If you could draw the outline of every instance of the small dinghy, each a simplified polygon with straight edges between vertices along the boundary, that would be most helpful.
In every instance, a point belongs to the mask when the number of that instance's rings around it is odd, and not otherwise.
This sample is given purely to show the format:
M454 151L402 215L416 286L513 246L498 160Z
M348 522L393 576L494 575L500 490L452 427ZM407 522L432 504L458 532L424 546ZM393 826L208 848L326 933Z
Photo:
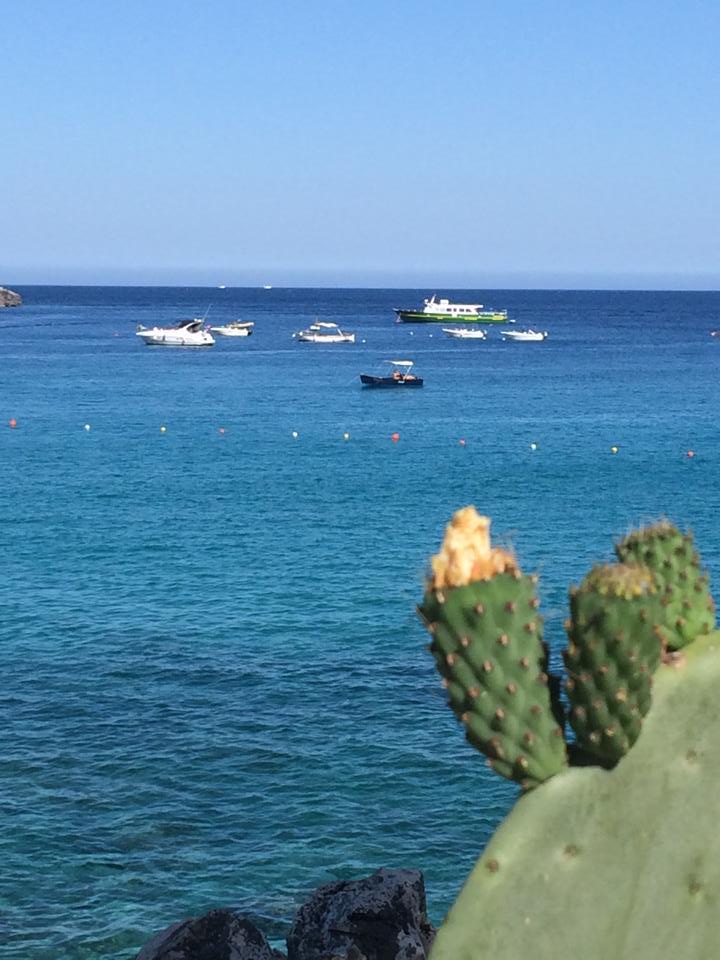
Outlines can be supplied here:
M502 335L503 339L518 341L542 341L546 339L548 335L547 331L535 331L531 329L525 330L503 330Z
M211 332L221 336L232 337L247 337L253 334L254 322L249 322L233 321L223 325L215 326L210 327Z
M449 337L457 339L470 339L483 340L487 338L486 330L478 329L473 329L462 327L453 327L449 328L442 328L443 332Z
M361 374L360 379L363 386L381 388L396 388L423 387L423 379L412 373L413 361L407 360L389 360L385 363L392 365L392 371L386 375L375 375Z
M293 335L296 339L303 342L324 343L330 344L341 343L354 343L356 334L342 331L336 323L316 321L306 329L298 332Z

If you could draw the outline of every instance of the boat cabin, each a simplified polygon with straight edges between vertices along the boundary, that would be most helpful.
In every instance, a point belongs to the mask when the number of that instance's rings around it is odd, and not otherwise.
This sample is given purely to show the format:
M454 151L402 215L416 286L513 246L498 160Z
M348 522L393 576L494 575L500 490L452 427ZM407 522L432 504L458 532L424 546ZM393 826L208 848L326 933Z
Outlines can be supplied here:
M436 299L434 294L431 298L426 298L424 301L423 313L430 314L441 314L450 317L458 317L476 315L483 309L483 304L457 304L451 303L448 298Z

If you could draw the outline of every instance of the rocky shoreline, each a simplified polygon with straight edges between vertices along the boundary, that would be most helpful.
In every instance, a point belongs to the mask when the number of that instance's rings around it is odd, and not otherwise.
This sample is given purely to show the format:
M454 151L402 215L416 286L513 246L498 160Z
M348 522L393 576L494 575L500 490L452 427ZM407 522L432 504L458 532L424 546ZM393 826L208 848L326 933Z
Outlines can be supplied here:
M4 287L0 287L0 308L18 306L22 305L22 297L16 292Z
M287 939L287 955L271 947L262 931L239 912L229 909L216 909L202 916L176 923L157 934L140 950L134 960L427 960L436 932L427 917L424 879L420 870L399 870L382 868L368 878L337 882L319 888L297 912Z

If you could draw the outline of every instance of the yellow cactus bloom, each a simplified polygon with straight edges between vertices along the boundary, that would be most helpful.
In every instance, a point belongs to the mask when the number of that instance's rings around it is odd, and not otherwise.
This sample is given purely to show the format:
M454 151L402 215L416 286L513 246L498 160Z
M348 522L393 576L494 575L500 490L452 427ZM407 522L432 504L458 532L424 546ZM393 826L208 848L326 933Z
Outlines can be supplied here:
M498 574L505 572L515 573L519 572L516 561L512 553L497 547L492 547L490 539L490 519L477 513L472 505L456 511L447 527L444 540L439 553L431 558L432 575L428 585L430 589L438 590L444 588L463 586L476 581L488 580Z

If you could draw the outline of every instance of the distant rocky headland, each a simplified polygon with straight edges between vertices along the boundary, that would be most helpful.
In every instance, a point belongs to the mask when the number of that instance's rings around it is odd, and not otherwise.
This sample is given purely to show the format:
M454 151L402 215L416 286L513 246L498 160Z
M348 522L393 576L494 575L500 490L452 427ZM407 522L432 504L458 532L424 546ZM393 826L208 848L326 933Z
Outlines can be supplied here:
M22 305L22 299L19 294L9 289L0 286L0 308L18 306Z

